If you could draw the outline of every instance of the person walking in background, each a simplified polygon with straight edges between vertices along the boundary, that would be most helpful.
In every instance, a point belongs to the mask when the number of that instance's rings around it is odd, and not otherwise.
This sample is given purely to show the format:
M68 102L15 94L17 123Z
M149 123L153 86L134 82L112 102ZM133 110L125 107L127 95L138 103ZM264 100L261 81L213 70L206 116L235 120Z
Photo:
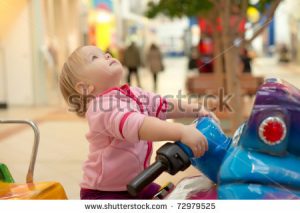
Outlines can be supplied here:
M289 56L289 50L286 44L282 44L280 48L279 49L279 62L286 63L288 63L290 61Z
M124 58L124 64L128 69L128 73L127 80L130 85L131 81L131 75L134 74L135 74L137 81L138 86L141 87L140 81L138 73L138 70L141 65L141 61L140 52L138 48L134 42L133 42L125 49Z
M157 89L157 79L158 73L164 70L164 66L162 60L162 55L160 50L158 46L154 44L152 44L149 49L149 50L147 54L147 63L149 67L149 68L153 75L154 87L154 91L158 90Z
M248 50L246 48L242 50L242 54L240 56L242 68L242 73L250 73L252 72L252 68L251 65L252 59L250 55L249 54Z
M195 46L191 48L191 51L189 56L188 65L188 70L192 71L193 70L198 69L199 65L199 55L198 50L196 46Z

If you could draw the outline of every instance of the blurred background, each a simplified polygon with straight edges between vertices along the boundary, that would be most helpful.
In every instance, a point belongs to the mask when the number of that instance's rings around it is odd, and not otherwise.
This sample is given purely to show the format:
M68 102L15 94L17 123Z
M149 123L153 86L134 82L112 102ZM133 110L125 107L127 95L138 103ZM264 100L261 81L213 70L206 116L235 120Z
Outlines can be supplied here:
M277 77L300 86L300 2L291 0L189 0L185 1L169 0L16 0L0 0L0 120L11 119L29 119L37 122L41 133L41 142L37 162L35 176L36 181L54 180L62 183L70 199L79 199L79 183L81 176L81 165L87 154L88 146L85 136L88 128L86 121L70 113L60 94L58 86L58 78L62 65L69 54L79 46L86 45L94 45L111 54L122 62L125 70L123 82L165 95L177 95L179 89L185 94L195 94L199 96L195 101L203 102L202 96L210 94L218 95L219 88L224 88L226 94L236 94L230 103L235 111L217 110L216 114L221 118L223 130L230 134L249 116L255 97L255 92L265 77ZM23 126L0 124L0 161L8 165L17 182L24 182L30 155L33 138L33 134L29 128ZM171 180L176 183L181 177L198 174L191 168L175 177L171 177L165 174L157 182L162 183ZM140 54L132 71L128 63L133 47ZM219 104L212 102L208 105L213 108ZM191 123L183 119L177 122ZM156 143L155 148L159 147L162 143Z

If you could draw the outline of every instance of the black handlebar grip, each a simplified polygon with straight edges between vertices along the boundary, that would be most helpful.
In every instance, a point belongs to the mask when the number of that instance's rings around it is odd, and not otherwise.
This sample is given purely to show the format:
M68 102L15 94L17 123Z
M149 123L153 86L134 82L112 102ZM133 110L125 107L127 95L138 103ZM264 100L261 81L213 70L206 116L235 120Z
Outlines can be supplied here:
M136 178L127 185L127 189L130 195L135 196L137 196L139 192L143 189L149 184L153 182L160 174L167 170L167 165L166 165L161 161L156 161L155 163L150 166L136 177Z

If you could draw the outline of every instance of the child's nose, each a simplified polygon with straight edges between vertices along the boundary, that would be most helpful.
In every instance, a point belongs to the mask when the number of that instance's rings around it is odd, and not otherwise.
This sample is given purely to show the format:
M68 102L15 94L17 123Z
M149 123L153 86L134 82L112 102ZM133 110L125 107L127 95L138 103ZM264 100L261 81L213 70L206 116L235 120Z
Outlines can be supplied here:
M105 54L105 59L110 59L112 56L108 53Z

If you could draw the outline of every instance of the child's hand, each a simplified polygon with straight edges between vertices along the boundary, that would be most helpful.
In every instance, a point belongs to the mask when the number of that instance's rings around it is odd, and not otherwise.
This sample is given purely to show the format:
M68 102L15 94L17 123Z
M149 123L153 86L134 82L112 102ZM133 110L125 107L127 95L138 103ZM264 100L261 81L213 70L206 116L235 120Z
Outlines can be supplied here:
M188 126L184 126L183 129L181 138L181 142L191 148L195 157L201 157L208 149L208 145L207 140L203 134L198 130L196 129L194 125L186 125Z
M219 124L220 124L220 120L218 118L214 113L203 108L199 111L198 116L199 117L203 117L205 116L210 117L214 120Z

